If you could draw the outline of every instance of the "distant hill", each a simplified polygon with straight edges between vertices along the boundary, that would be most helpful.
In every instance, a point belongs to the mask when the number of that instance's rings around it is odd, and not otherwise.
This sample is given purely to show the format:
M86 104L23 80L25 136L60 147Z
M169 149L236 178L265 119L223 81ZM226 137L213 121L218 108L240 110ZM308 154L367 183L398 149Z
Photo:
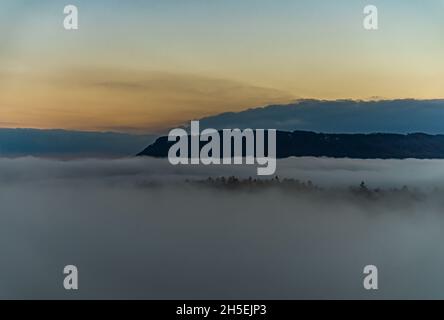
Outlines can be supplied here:
M377 133L369 134L328 134L303 131L296 131L290 132L278 131L276 137L277 157L282 158L304 156L344 158L369 159L403 159L407 158L430 159L444 159L444 135L432 135L420 133L404 134ZM142 156L167 157L169 148L175 142L169 142L167 137L161 137L137 155Z
M45 157L75 158L80 157L115 157L130 156L136 153L145 146L155 140L155 136L149 135L137 135L107 132L89 132L57 130L17 129L0 129L0 157L40 156Z

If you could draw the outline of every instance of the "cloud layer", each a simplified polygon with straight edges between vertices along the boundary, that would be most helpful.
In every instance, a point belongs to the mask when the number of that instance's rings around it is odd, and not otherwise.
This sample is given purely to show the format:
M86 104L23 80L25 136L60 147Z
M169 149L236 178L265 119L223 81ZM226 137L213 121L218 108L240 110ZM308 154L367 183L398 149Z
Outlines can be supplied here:
M301 100L293 104L285 105L274 105L263 108L251 109L237 113L227 113L206 118L201 121L202 126L213 128L267 128L285 130L306 130L327 133L373 133L377 132L400 133L409 133L420 132L434 134L444 134L444 128L440 120L444 115L444 100L424 100L402 99L397 100L360 101L348 100L325 101L321 100Z
M442 192L433 188L442 186L442 161L341 160L304 158L278 161L279 175L308 179L328 189L317 191L300 191L275 188L234 191L184 183L185 178L202 179L211 176L234 174L247 177L255 169L240 167L172 167L166 161L145 159L113 160L52 161L25 158L16 160L0 159L0 239L2 255L0 266L0 298L128 298L179 299L330 298L442 298L444 257L441 246L443 239ZM347 190L347 186L365 179L371 187L401 186L405 183L422 189L411 194L423 197L412 197L410 193L390 193L379 199L367 199ZM366 292L362 286L362 269L369 263L379 267L379 292ZM74 263L79 269L79 292L67 292L62 288L63 266Z

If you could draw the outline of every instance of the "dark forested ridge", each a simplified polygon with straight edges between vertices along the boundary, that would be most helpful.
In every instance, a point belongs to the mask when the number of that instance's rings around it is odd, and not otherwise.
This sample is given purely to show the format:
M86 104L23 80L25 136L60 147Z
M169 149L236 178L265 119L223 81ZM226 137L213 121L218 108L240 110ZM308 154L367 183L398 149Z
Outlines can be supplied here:
M407 158L430 159L444 159L444 135L432 135L420 133L404 134L375 133L371 134L328 134L303 131L295 131L291 132L277 131L276 140L277 158L285 158L295 156L306 156L344 158L371 159L403 159ZM168 137L161 137L137 155L142 156L167 157L169 148L175 143L168 141Z

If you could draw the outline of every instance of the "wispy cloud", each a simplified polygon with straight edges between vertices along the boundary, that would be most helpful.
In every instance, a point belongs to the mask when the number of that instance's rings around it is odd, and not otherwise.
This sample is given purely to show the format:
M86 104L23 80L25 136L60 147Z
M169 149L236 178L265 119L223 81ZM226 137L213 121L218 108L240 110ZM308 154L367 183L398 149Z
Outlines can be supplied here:
M163 131L171 127L180 125L192 119L215 114L225 111L236 111L260 105L290 102L294 97L289 93L271 88L258 86L227 79L222 79L190 74L153 71L136 71L132 70L92 68L93 69L68 69L49 72L44 76L31 72L14 76L16 80L10 84L8 90L3 90L4 100L12 107L0 109L0 114L6 122L17 122L22 127L57 128L91 130L106 128L113 130L124 128L144 132ZM26 90L27 94L17 103L17 96Z

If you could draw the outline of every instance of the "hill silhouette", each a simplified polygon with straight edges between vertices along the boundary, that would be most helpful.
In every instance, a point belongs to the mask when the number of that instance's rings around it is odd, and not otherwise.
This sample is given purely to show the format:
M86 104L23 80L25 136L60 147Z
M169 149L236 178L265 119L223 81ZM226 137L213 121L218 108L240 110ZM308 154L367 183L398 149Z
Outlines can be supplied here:
M50 130L28 129L7 129L0 128L0 157L13 157L32 156L55 157L72 157L77 158L93 156L104 157L115 157L130 156L154 140L156 136L150 135L145 135L129 134L110 132L96 132L78 131L58 130L54 129Z
M295 131L291 132L281 131L277 131L276 138L276 152L277 158L297 157L304 156L322 157L345 158L368 159L404 159L408 158L427 159L444 159L444 135L432 135L421 133L402 134L382 133L360 134L329 134L306 131ZM138 156L167 157L169 148L176 142L168 142L168 137L164 136L159 138L152 144L139 153ZM201 142L201 147L206 143Z

